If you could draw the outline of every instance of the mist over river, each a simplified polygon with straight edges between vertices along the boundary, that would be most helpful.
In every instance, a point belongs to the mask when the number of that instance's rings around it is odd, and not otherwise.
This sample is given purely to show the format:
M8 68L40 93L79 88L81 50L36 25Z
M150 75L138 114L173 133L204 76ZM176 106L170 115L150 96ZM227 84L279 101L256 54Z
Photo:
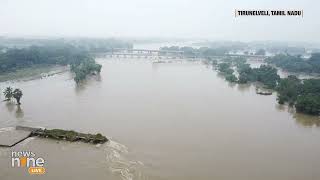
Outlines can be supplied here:
M210 67L198 61L194 62L183 60L170 63L152 63L152 59L112 58L101 58L96 60L103 66L100 76L90 78L80 86L76 85L70 72L66 72L42 79L0 83L1 90L7 86L17 87L23 90L22 104L20 109L13 104L0 102L0 129L5 130L16 125L35 126L50 128L70 129L82 132L103 134L110 138L110 142L100 146L81 143L74 143L35 138L31 138L12 148L0 148L0 180L33 179L44 179L48 180L67 179L87 180L92 179L118 179L183 180L315 180L320 179L320 140L319 118L295 113L292 109L276 104L276 94L269 96L256 95L254 85L238 85L228 83ZM30 176L25 168L11 168L11 150L30 150L45 159L46 175Z

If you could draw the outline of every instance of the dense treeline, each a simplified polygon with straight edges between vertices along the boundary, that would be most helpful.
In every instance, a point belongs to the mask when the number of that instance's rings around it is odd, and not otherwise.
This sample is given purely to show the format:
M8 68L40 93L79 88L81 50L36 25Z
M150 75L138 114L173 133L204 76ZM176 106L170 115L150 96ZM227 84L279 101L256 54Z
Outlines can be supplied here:
M194 43L194 45L200 46L204 46L208 47L213 48L221 47L229 49L229 51L237 52L238 51L243 51L251 54L250 49L255 49L259 51L259 49L263 49L267 52L271 54L279 54L283 53L293 55L306 54L307 50L311 50L314 52L320 52L318 48L314 48L319 46L315 43L308 43L309 48L306 48L306 44L304 43L293 42L287 43L289 42L261 41L246 42L228 41L203 41L205 42Z
M245 64L238 68L239 70L239 83L255 82L255 81L263 83L267 88L269 88L274 89L277 85L278 81L280 80L280 76L277 73L277 69L267 65L262 65L258 68L252 68L246 64Z
M281 79L281 80L278 87L277 86L278 97L277 99L280 104L289 103L289 105L293 106L294 105L295 106L297 111L306 113L311 114L319 115L320 113L320 79L311 79L301 80L299 79L295 76L288 76L287 78Z
M112 39L75 38L73 39L35 39L13 38L0 38L0 73L13 72L19 69L33 66L34 65L70 65L71 69L75 74L75 80L77 83L84 79L89 74L101 72L101 65L95 63L95 59L88 54L92 53L113 51L111 50L115 48L133 48L132 44L123 41Z
M4 53L0 54L0 72L5 72L14 71L21 68L29 67L33 65L42 64L46 65L55 64L65 65L73 63L80 60L85 56L85 52L71 46L66 45L64 46L42 46L44 47L36 46L32 46L27 48L19 49L15 48L9 49Z
M219 72L224 76L227 81L232 82L240 83L241 84L251 82L260 82L266 86L264 87L277 91L277 100L279 104L287 103L291 106L294 106L298 112L315 115L320 115L320 79L307 79L303 80L299 79L295 76L290 76L281 79L277 73L277 69L269 65L262 65L258 68L251 68L249 64L240 59L231 59L227 60L225 59L218 63L213 60L211 64L216 65ZM235 66L238 73L238 77L234 76L235 71L231 68Z
M277 69L272 67L268 65L263 65L258 68L251 68L249 64L247 64L245 59L243 58L225 58L221 60L222 62L218 64L218 71L224 75L227 81L240 83L241 84L251 82L260 82L262 83L268 88L274 89L277 85L278 81L280 80L280 76L277 73ZM231 67L236 67L238 73L238 77L235 76L234 71Z
M0 49L7 48L18 48L20 49L32 46L60 46L63 44L68 44L73 46L74 47L82 49L86 51L93 52L103 52L110 51L114 48L132 48L133 46L132 44L121 40L108 38L110 39L96 38L58 38L44 39L22 38L12 38L0 37Z
M187 47L188 46L183 47L175 46L168 47L164 46L166 47L161 47L160 50L177 51L183 51L184 55L184 56L189 57L207 57L211 56L224 55L228 53L230 49L222 47L213 48L203 47L199 48Z
M300 57L302 56L296 56L281 54L271 57L267 59L266 60L267 63L276 65L276 66L288 71L292 72L296 72L315 73L320 73L320 53L313 53L311 57L308 59L304 59Z
M70 45L61 45L57 46L33 46L21 49L10 49L5 52L0 54L0 72L11 72L17 70L21 68L29 67L33 65L70 65L71 69L75 74L75 80L77 83L84 79L88 74L93 73L99 73L101 70L101 65L97 64L94 59L90 56L88 52Z
M224 76L227 81L232 82L237 82L238 80L236 76L234 75L234 71L231 67L231 64L227 62L223 62L223 63L218 64L218 71Z

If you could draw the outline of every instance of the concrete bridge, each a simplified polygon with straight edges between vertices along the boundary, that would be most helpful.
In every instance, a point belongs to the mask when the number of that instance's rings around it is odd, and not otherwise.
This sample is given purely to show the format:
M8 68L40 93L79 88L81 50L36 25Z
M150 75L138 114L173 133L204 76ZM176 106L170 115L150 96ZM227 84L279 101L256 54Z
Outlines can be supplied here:
M94 55L105 57L130 58L143 58L158 59L165 58L170 59L185 58L184 53L183 51L179 51L161 50L141 49L131 49L119 48L115 48L108 52L104 53L95 53Z
M194 55L187 55L184 51L164 50L141 49L136 49L118 48L114 48L116 49L112 49L110 52L102 53L98 53L94 55L109 57L126 58L141 58L160 59L164 58L169 59L191 59L206 58L197 53L194 53ZM223 55L219 55L209 56L207 57L214 58L237 57L242 57L253 60L262 61L267 58L267 56L257 55L252 55L232 54L227 54Z
M144 53L150 54L157 53L155 54L160 53L175 54L181 54L181 55L185 52L183 51L166 50L158 50L142 49L136 49L120 48L115 48L111 50L113 51L111 52L124 52L133 53L137 52L135 53L141 53L139 54Z

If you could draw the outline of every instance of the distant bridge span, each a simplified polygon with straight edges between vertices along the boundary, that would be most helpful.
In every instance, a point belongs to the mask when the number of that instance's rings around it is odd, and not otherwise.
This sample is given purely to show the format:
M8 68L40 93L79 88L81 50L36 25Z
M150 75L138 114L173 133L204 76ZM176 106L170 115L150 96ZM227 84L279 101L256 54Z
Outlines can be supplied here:
M136 49L120 48L116 48L112 49L112 52L130 52L145 53L171 53L182 54L185 52L183 51L167 50L159 50L143 49Z
M96 53L96 55L99 55L112 57L137 58L135 57L142 58L170 58L174 59L179 58L190 58L188 59L204 58L208 57L213 58L235 57L242 57L250 59L259 60L261 61L265 59L270 56L257 55L253 55L235 54L230 54L218 55L208 56L204 57L197 53L194 54L196 55L186 55L184 51L164 50L141 49L137 49L119 48L115 48L110 51L111 52L101 53Z

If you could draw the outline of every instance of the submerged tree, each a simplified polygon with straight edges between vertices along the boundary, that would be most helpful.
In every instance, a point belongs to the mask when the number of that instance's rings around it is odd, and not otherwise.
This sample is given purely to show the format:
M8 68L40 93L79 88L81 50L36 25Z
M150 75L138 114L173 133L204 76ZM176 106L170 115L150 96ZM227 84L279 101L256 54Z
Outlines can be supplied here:
M20 100L23 94L21 90L19 89L15 89L13 92L13 96L16 100L18 105L22 104L20 102Z
M102 65L96 63L94 59L90 57L84 56L80 57L82 58L77 59L77 60L75 63L71 64L71 72L72 70L75 74L75 76L74 80L75 80L77 84L79 83L87 77L87 75L94 74L99 74L101 71Z
M286 102L288 102L291 106L295 104L296 101L298 96L301 95L301 90L303 86L302 81L295 76L291 75L286 78L281 79L276 89L278 93L278 95L277 99L279 104L283 104Z
M319 115L320 113L320 96L315 94L303 94L297 98L297 101L295 106L297 111L300 112L301 112L314 115Z
M226 80L230 82L237 82L238 80L238 78L233 74L227 74L225 77Z
M3 93L6 99L5 101L10 101L13 96L13 89L11 87L7 87Z

